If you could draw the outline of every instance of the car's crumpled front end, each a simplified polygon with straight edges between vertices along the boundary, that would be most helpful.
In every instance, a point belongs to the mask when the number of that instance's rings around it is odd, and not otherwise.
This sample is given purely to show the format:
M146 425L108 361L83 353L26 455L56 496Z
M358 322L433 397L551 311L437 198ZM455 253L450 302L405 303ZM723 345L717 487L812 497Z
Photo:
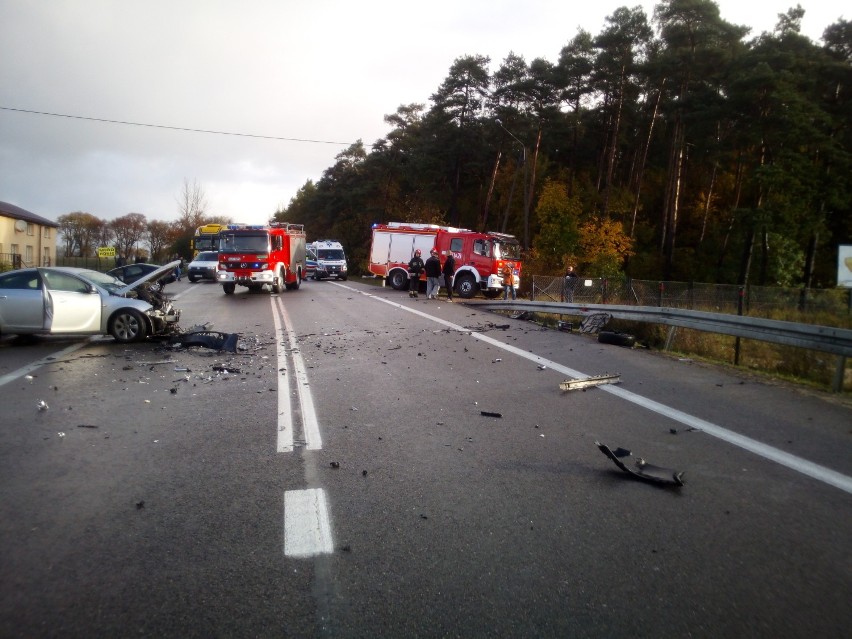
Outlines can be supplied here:
M179 332L178 323L182 312L173 306L170 298L156 284L159 280L171 273L179 265L179 261L174 261L113 293L127 297L135 297L148 303L152 307L144 311L150 322L151 335L171 335Z
M181 313L180 309L174 307L171 300L166 294L152 286L149 281L134 289L137 297L152 306L146 313L151 323L152 335L170 335L179 332L178 325Z

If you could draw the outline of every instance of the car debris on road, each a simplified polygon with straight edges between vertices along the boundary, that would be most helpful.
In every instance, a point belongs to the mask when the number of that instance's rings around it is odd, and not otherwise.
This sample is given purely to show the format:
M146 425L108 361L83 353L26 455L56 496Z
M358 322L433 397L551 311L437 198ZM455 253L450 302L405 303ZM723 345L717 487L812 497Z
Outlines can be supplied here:
M614 450L596 440L595 445L623 471L640 480L659 485L680 487L684 485L683 478L684 472L660 467L649 464L642 458L636 459L635 468L628 467L621 459L633 456L631 451L620 447Z
M567 379L560 383L560 389L564 391L583 389L594 386L609 384L616 384L620 383L620 374L606 374L575 379Z
M199 346L217 350L221 350L235 353L237 349L239 334L233 333L229 334L220 332L203 330L203 331L186 332L171 337L169 342L170 346L177 347L184 347Z

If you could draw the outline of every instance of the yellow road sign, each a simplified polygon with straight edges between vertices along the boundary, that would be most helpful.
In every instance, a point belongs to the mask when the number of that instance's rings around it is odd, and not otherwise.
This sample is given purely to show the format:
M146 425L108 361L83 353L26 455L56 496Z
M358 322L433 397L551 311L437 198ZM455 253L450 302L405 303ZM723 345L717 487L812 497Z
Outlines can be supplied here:
M116 252L114 247L98 247L98 258L109 257L115 257Z

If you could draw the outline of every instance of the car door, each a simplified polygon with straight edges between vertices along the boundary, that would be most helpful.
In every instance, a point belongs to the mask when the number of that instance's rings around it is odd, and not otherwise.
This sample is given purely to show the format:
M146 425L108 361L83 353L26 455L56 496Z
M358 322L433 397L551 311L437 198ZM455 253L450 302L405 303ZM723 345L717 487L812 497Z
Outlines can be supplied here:
M41 280L36 269L25 269L4 273L0 278L0 326L3 332L14 333L19 331L25 333L40 332L44 327L44 316L45 306Z
M45 269L41 271L45 282L46 297L45 326L51 334L72 333L101 333L102 296L89 283L69 273Z

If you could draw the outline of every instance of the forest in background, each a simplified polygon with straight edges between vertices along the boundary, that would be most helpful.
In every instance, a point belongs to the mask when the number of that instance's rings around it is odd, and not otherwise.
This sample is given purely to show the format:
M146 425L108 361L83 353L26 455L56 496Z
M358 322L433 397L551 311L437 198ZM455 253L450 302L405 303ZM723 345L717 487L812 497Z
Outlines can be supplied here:
M570 261L582 275L783 286L834 287L838 244L852 243L852 102L852 23L841 19L825 28L821 46L799 33L804 10L798 6L779 16L775 30L749 38L748 28L726 22L711 0L662 0L649 18L641 7L616 9L596 36L581 29L562 49L557 61L538 58L529 63L511 51L493 72L486 55L459 56L428 103L402 105L384 118L391 131L368 147L359 141L340 153L317 181L308 180L274 219L304 224L311 239L335 238L344 243L355 268L366 266L372 224L390 221L426 222L515 234L525 249L525 272L557 275Z

